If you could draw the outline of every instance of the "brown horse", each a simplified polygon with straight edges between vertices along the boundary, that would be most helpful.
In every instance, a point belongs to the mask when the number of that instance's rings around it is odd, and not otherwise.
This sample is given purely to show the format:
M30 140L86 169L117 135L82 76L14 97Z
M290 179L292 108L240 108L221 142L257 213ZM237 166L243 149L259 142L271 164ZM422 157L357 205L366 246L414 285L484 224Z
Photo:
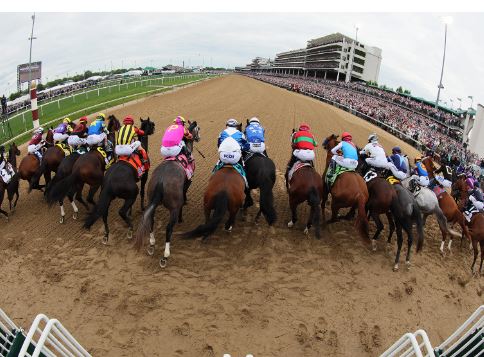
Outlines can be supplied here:
M323 186L321 177L312 166L304 166L295 171L289 183L288 191L289 197L289 204L291 211L291 221L286 225L291 229L298 220L297 213L297 209L298 205L306 201L310 207L310 213L304 232L306 235L314 223L315 226L315 234L317 239L320 239L320 225L321 213L320 211L321 199L323 195Z
M182 234L183 238L194 238L202 236L204 240L217 229L218 226L223 219L227 210L229 213L229 217L225 224L225 230L231 233L237 213L244 203L245 197L245 182L241 175L230 165L226 165L214 173L210 178L204 196L204 204L205 224L201 224L192 231Z
M37 189L41 190L45 185L39 185L40 173L40 164L39 160L35 154L31 154L29 153L22 159L19 165L18 171L20 179L25 180L29 182L29 192L33 189ZM46 136L44 148L50 148L53 144L53 133L52 129L49 129ZM44 176L47 185L50 180L50 177Z
M326 184L325 179L328 169L330 163L333 155L330 151L339 143L336 135L333 134L326 138L323 144L324 149L327 150L327 155L325 168L323 176L323 200L322 204L323 214L323 218L325 217L324 210L329 194L331 193L332 198L331 203L332 216L328 224L338 220L338 211L342 208L351 208L350 214L345 217L350 218L357 208L358 212L355 224L360 235L366 242L369 242L369 226L365 208L369 198L369 194L367 186L363 178L355 172L345 172L339 175L332 187L330 191Z
M9 211L13 212L17 204L19 197L19 177L17 172L16 161L16 156L20 155L20 151L14 142L10 146L8 155L7 162L11 164L13 169L15 173L7 185L0 177L0 212L0 213L4 214L8 222L9 214L5 211L1 209L1 206L3 202L5 191L6 189L9 202ZM16 196L15 201L12 203L14 196Z
M439 189L439 185L434 186L434 193L437 195L439 206L444 214L449 224L453 225L457 223L461 228L462 232L461 239L461 245L465 237L471 242L471 237L465 223L465 219L454 198L446 191L442 189ZM434 172L436 168L433 161L430 157L425 157L422 161L427 170L430 180L435 178ZM446 236L443 231L440 250L443 254ZM448 245L449 252L451 249L452 239L453 235L451 233Z
M56 202L63 201L68 194L76 193L76 199L83 204L82 191L84 184L90 185L90 189L87 197L87 201L95 206L94 196L102 183L106 166L104 158L100 152L96 148L92 148L89 152L80 156L75 162L70 175L59 181L53 186L49 188L49 193L45 196L50 206ZM111 114L107 127L109 132L108 138L113 144L115 141L115 134L120 127L120 122Z
M482 274L482 270L484 258L484 213L475 213L472 217L470 222L468 223L469 227L469 231L471 238L474 256L473 261L471 268L473 274L478 273L474 270L478 254L478 242L480 246L481 256L479 274ZM467 203L468 197L467 185L464 178L460 178L453 184L453 189L459 194L460 200L460 205L463 206Z

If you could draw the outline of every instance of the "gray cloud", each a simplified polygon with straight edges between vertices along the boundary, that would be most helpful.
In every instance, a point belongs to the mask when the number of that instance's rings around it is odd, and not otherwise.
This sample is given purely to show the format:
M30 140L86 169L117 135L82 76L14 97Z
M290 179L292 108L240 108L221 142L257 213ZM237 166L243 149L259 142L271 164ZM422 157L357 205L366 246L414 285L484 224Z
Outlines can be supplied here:
M395 88L400 85L411 89L413 94L434 100L441 67L444 28L440 18L441 14L367 13L362 14L340 13L281 14L219 13L194 14L182 13L38 13L36 21L36 36L33 59L43 61L44 80L81 72L88 69L95 70L113 67L140 65L160 65L169 63L191 65L237 66L247 63L255 56L273 57L277 52L303 47L309 39L337 31L353 36L355 23L359 25L359 38L362 42L383 48L383 62L379 82ZM454 14L454 23L449 26L448 47L444 83L443 100L474 95L475 101L484 102L484 91L480 83L484 78L482 59L484 51L479 40L484 37L483 14ZM0 18L0 30L3 35L0 75L0 91L14 90L16 78L16 65L28 61L28 38L30 30L30 13L1 13Z

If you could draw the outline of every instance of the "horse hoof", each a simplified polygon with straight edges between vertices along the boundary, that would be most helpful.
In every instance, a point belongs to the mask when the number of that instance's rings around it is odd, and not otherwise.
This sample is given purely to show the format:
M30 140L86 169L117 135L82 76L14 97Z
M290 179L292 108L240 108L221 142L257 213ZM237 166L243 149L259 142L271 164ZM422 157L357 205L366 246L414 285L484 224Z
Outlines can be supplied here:
M294 224L291 220L290 222L288 222L287 226L289 227L287 228L291 228L295 225Z
M72 216L73 221L74 220L77 220L78 218L78 212L74 212Z
M133 237L133 230L130 228L127 233L127 239L132 239Z
M65 217L63 216L61 216L59 220L60 225L61 224L64 224L65 220Z
M229 226L229 227L225 229L228 233L231 233L232 231L232 226Z
M304 230L304 234L307 235L309 234L309 229L307 226Z
M377 251L377 245L376 240L372 240L372 251L375 252Z
M409 270L410 270L411 264L408 260L406 263L406 269Z
M393 271L396 272L399 270L399 267L397 263L393 268Z
M106 233L103 237L102 242L102 244L107 245L109 237L108 233L107 235Z
M155 246L154 245L150 245L147 249L147 253L149 256L153 256L155 248Z
M166 268L168 259L163 257L163 258L160 259L159 264L162 269Z

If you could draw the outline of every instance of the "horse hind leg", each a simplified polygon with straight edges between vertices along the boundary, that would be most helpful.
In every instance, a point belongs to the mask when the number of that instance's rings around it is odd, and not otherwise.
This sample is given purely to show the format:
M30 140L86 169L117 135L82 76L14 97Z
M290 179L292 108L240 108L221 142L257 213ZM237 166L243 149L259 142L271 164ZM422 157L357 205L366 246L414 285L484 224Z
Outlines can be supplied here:
M298 220L297 213L297 205L294 201L290 199L290 203L291 217L291 221L287 223L288 228L292 228L297 221Z
M246 187L245 194L246 195L243 207L244 211L245 210L250 207L253 206L254 203L252 198L251 195L251 191L248 187L247 189Z
M169 256L171 255L170 248L171 240L173 232L173 229L176 224L178 220L178 214L179 210L175 208L175 209L171 210L170 213L170 219L166 227L166 231L165 246L163 257L160 259L159 263L161 268L165 268L167 264Z
M475 275L476 273L475 269L475 265L477 260L478 254L478 244L477 240L473 239L472 241L473 255L473 262L471 268L472 274ZM481 247L481 259L482 257L482 245Z
M133 233L133 227L132 220L128 213L130 209L134 203L136 199L137 198L130 198L125 200L123 205L119 211L118 212L121 217L126 223L128 226L128 230L127 237L128 239L132 239Z
M100 186L91 186L89 190L88 196L87 198L87 202L93 204L91 205L96 205L96 202L94 200L94 196L97 191L98 190Z
M379 214L378 214L374 212L370 212L370 214L374 221L376 225L376 230L374 235L372 239L372 250L376 252L377 248L376 242L379 238L379 236L384 227L384 226L380 219Z
M395 271L395 272L399 270L399 262L401 250L403 243L402 225L398 222L396 222L397 243L397 251L394 264L393 271Z
M395 223L392 214L389 212L386 213L386 214L389 225L389 234L387 240L387 244L391 244L391 239L393 234L395 230Z
M480 251L481 259L480 264L479 275L482 275L482 271L484 259L484 240L481 240L480 243Z

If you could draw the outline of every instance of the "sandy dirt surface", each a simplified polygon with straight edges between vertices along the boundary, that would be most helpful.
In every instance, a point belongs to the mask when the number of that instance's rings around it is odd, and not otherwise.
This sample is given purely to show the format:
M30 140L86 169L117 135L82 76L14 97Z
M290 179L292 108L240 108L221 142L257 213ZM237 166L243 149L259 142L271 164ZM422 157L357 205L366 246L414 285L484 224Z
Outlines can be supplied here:
M370 252L357 236L353 225L346 222L337 223L323 230L321 241L302 233L307 207L300 206L301 221L291 231L286 226L290 215L283 177L284 168L290 154L289 137L294 122L306 121L310 124L319 141L333 132L350 131L358 145L363 146L370 131L376 131L387 150L397 143L410 155L417 153L407 145L358 118L321 102L247 78L234 75L203 82L185 89L147 99L113 111L120 118L129 113L156 120L156 133L149 138L152 165L160 164L159 145L164 129L178 113L200 123L202 140L197 147L206 155L205 160L196 152L197 168L184 213L185 223L176 226L175 232L187 231L202 221L202 196L212 168L217 159L216 138L226 119L232 117L242 120L257 115L267 129L267 148L278 169L278 179L274 188L279 219L272 234L264 221L257 226L253 222L257 207L251 208L246 218L239 216L231 235L220 229L206 242L173 240L169 265L164 271L158 267L158 258L162 255L167 212L160 207L156 221L157 250L153 258L132 249L132 243L125 238L127 230L116 213L120 202L111 205L111 235L108 247L101 244L103 226L98 221L90 232L82 228L82 220L75 221L69 218L63 226L58 223L58 207L49 209L38 191L28 195L23 181L18 209L8 224L0 217L0 306L20 325L27 328L39 311L58 318L94 356L221 356L226 352L238 357L250 352L256 356L374 356L383 351L405 332L425 328L434 344L441 342L483 302L484 280L470 277L471 252L467 249L461 251L456 241L452 255L442 258L439 253L440 240L434 219L428 221L423 252L413 257L411 270L392 271L394 252L387 253L383 238L376 253ZM320 172L324 155L320 147L317 153L317 167ZM134 208L135 228L140 218L139 201ZM71 214L70 206L66 205L67 215ZM80 218L86 217L81 207Z

